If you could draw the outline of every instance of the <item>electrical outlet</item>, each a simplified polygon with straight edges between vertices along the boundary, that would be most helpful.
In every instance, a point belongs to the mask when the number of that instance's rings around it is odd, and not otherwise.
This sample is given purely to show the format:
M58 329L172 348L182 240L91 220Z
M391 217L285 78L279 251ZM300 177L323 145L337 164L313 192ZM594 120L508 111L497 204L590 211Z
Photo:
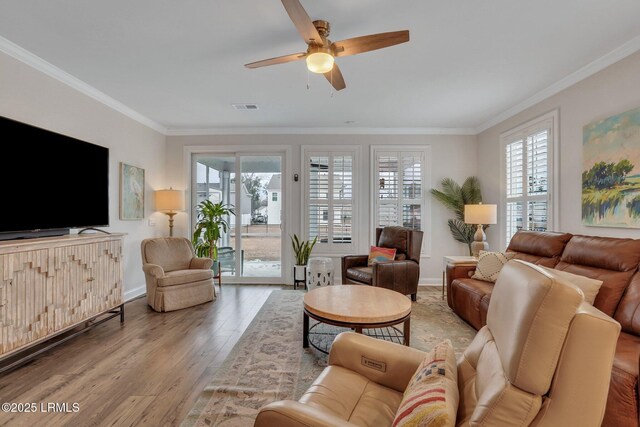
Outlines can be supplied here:
M156 222L154 220L150 219L148 221L148 226L153 227L155 227L156 226Z

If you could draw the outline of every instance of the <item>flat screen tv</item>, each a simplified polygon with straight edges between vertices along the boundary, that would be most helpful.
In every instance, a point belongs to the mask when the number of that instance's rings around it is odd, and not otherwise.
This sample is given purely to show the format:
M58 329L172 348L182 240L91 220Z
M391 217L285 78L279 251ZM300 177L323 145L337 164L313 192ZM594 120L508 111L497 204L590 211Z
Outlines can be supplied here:
M2 196L2 211L0 215L0 239L7 239L65 234L72 228L109 226L109 152L107 148L9 119L0 116L0 134L3 138L0 150L3 154L0 169L0 181L3 187Z

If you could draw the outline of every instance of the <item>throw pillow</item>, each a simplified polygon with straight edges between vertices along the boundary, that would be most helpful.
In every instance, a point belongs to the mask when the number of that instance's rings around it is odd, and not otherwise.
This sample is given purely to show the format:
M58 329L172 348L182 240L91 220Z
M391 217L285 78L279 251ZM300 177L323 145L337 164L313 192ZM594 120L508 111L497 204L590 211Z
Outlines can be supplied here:
M479 254L477 266L472 278L495 283L502 268L507 262L515 257L515 253L507 252L506 253L498 252L480 251Z
M378 262L391 261L395 259L396 249L385 248L381 247L371 246L368 261L368 265L370 266Z
M603 281L567 272L546 267L541 267L551 275L574 285L582 291L584 296L584 300L590 304L593 304L601 286Z
M404 394L394 420L392 427L427 426L455 426L459 395L457 383L457 368L455 354L451 342L447 340L435 346L433 350L429 352L414 374Z

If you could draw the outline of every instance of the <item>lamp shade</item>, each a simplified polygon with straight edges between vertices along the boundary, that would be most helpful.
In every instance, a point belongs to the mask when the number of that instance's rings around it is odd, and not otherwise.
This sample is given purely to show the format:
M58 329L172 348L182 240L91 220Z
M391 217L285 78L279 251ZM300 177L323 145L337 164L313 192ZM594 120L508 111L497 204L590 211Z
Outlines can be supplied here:
M332 55L328 53L324 52L314 52L307 56L306 61L309 71L322 74L330 71L333 67L334 63L334 59Z
M491 224L497 224L497 205L493 204L473 204L471 205L465 205L464 210L464 222L468 224L480 224L484 225Z
M155 205L157 211L181 211L185 209L184 196L184 192L179 190L169 189L165 190L157 190L155 193Z

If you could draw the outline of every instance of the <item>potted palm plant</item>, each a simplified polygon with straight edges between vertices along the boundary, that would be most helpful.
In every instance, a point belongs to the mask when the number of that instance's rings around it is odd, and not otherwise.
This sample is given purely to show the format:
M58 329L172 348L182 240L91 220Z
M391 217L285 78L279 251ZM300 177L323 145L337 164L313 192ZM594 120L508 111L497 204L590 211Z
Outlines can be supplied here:
M448 219L448 225L452 235L455 240L466 244L469 250L469 255L472 255L471 243L474 241L474 235L476 231L476 226L464 223L464 205L477 204L482 202L482 195L480 185L478 178L471 176L466 179L461 186L451 178L444 178L441 182L442 190L431 189L431 194L446 207L455 213L455 218ZM483 228L487 228L486 224Z
M313 248L317 241L317 236L311 241L300 240L298 236L295 234L290 236L295 257L294 274L294 280L305 280L305 268L307 264Z
M203 200L197 207L197 219L192 240L197 257L209 257L214 261L213 266L214 275L219 275L218 250L218 244L222 234L227 232L229 228L228 217L236 214L232 205L225 204L222 202L214 203L209 200Z

